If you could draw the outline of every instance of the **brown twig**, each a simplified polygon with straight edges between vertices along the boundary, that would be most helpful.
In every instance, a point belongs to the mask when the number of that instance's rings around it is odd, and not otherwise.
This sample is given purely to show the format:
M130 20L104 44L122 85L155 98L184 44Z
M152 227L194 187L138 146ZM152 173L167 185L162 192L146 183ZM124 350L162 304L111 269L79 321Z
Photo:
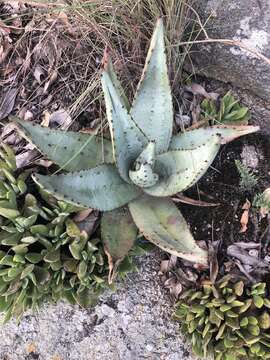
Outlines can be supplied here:
M241 49L243 49L253 54L260 59L269 65L270 65L270 59L265 56L259 52L255 49L247 46L241 41L229 39L216 39L210 38L208 37L207 39L191 41L186 41L182 42L172 45L173 46L194 45L193 44L213 43L221 43L227 45L233 46L237 46Z

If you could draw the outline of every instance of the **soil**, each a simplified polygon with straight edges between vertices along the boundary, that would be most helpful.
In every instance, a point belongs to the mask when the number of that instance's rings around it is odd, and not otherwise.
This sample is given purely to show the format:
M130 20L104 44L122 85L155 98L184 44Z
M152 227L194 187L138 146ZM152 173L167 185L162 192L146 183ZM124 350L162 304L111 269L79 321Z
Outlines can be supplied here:
M196 187L189 189L186 193L187 196L198 198L198 192L202 191L205 195L200 198L203 200L220 203L220 206L214 207L197 207L181 205L181 209L186 216L191 225L195 238L199 240L223 240L224 245L228 245L232 242L239 241L247 241L252 238L252 225L247 233L243 234L239 234L240 225L238 216L242 213L241 208L247 198L251 201L256 192L256 189L250 192L242 190L239 185L239 174L235 165L235 160L241 160L241 153L244 145L255 145L258 150L258 153L262 153L264 159L259 162L258 168L253 171L259 178L257 189L264 189L269 183L269 164L266 159L269 158L269 142L266 137L257 134L236 141L223 147L216 158L211 167L198 183Z

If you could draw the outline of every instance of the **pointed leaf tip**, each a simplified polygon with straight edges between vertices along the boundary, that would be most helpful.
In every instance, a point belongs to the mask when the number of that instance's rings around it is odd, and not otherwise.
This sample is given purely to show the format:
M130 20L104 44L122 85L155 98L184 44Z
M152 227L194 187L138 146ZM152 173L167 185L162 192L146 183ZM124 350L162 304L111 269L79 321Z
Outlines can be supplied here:
M250 134L256 132L260 130L259 126L244 125L234 126L229 126L223 125L225 126L221 126L217 125L219 126L214 126L214 128L225 130L225 132L221 134L221 138L220 142L221 144L225 144L238 138L239 137ZM228 130L228 134L226 134L226 129Z
M134 120L150 140L155 140L156 144L157 154L167 151L168 149L172 133L173 117L173 112L172 99L166 60L163 24L161 17L157 22L152 36L143 71L130 112L131 115Z
M113 162L112 151L112 146L110 141L101 137L78 132L68 131L47 128L29 121L25 121L16 117L10 117L11 121L15 122L21 135L36 146L38 150L51 160L62 168L68 171L77 171L94 167L104 162L108 163Z

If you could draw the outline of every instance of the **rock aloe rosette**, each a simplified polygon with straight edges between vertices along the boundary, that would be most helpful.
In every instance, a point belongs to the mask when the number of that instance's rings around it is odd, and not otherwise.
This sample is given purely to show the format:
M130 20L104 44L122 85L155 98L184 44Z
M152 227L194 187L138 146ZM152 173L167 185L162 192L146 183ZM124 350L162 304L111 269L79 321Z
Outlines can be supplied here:
M65 173L47 176L36 174L32 176L35 182L58 198L74 204L103 211L101 229L104 246L112 264L116 266L131 248L137 236L137 229L149 240L165 251L196 263L207 264L207 251L197 245L185 220L170 198L174 194L184 191L196 183L209 167L223 144L240 136L257 131L259 127L251 126L216 126L199 128L173 135L173 106L166 61L163 21L159 19L154 30L142 75L132 105L130 104L114 71L107 52L104 57L101 83L102 82L111 141L99 135L93 135L49 129L29 122L14 118L25 137L34 143L46 157L54 161Z

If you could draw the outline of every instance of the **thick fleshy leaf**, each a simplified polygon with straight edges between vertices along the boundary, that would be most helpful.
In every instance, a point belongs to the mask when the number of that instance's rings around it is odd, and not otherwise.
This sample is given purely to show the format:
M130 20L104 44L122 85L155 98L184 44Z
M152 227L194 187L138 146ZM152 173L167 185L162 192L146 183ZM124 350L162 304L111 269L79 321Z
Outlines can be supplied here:
M136 198L140 195L140 190L136 188L132 185L125 182L121 179L115 167L109 164L103 164L92 169L68 174L53 175L51 176L36 175L32 176L36 183L58 198L77 205L96 209L104 211L108 211L121 206Z
M122 105L124 105L129 112L130 106L130 104L122 86L113 68L112 62L109 56L108 49L106 49L104 53L103 62L103 67L107 69L106 70L110 77L113 84L117 90L118 93L121 101Z
M126 256L136 240L137 234L137 228L133 221L128 209L122 207L109 212L104 212L102 217L101 224L101 235L103 243L105 248L105 252L108 256L109 270L108 282L112 283L117 273L117 270L120 264L125 257Z
M189 130L180 133L172 137L170 146L170 150L188 150L195 149L199 146L201 146L208 142L212 137L218 136L220 140L220 145L231 141L241 136L249 134L255 132L259 130L259 126L234 126L218 125L216 126L208 127Z
M132 247L136 239L137 235L137 228L133 221L128 209L122 207L108 212L104 212L102 217L101 224L101 228L102 240L105 247L107 251L111 256L114 261L124 258Z
M149 194L155 196L169 196L185 190L195 184L203 175L211 164L218 152L220 146L218 137L212 136L206 143L191 150L177 150L168 152L157 156L156 161L156 172L160 175L160 180L157 184L150 188L145 188L144 191Z
M110 141L101 137L77 132L67 131L56 129L50 129L28 121L24 121L15 117L11 117L11 120L18 124L18 127L21 133L26 139L34 144L46 157L54 162L62 168L68 171L77 171L92 168L104 162L108 163L113 162L112 149L112 145Z
M173 116L173 112L172 99L167 69L165 49L164 38L164 33L162 19L158 19L151 41L146 60L142 76L138 86L137 92L130 111L131 116L138 125L150 140L155 141L157 155L168 150L172 134Z
M129 176L134 184L140 187L150 187L156 184L158 180L158 174L154 173L153 169L155 160L155 143L150 142L142 152L135 162L134 170L129 170Z
M189 229L185 220L177 208L171 200L166 198L162 198L160 199L147 196L143 196L133 201L129 204L129 208L134 221L137 226L147 239L164 250L172 254L190 261L203 264L207 264L207 252L199 247L196 243Z
M118 88L115 86L105 63L104 70L102 76L102 85L103 89L107 115L113 146L113 155L121 177L126 181L130 183L129 174L129 169L132 167L133 163L142 151L144 147L148 142L145 136L132 119L121 99Z

